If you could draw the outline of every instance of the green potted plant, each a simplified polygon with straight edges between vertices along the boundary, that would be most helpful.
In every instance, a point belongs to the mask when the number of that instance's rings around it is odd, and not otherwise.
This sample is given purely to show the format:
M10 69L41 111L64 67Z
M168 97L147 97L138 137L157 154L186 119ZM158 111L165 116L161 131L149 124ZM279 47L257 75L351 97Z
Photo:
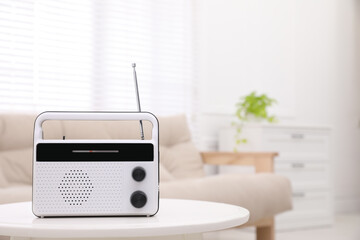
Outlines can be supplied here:
M250 93L250 94L240 98L239 102L236 103L236 115L237 121L232 123L236 127L236 131L235 140L236 142L234 150L236 153L237 147L241 144L247 143L247 139L241 137L242 130L244 122L252 122L250 121L257 122L266 121L270 123L273 123L277 121L276 117L273 115L269 115L268 110L271 106L277 102L275 99L269 97L265 94L258 94L254 91Z

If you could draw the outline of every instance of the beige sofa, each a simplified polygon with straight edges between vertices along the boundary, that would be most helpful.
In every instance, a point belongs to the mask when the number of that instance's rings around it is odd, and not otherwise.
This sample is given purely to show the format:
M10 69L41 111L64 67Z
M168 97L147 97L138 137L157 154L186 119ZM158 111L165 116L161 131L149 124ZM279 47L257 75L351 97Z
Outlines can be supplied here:
M292 209L290 182L286 178L270 173L261 173L246 175L225 175L205 176L203 168L205 160L210 163L219 164L224 162L220 155L218 163L216 153L200 153L192 142L190 132L184 115L159 118L160 126L160 196L164 198L180 198L204 200L228 203L238 205L249 209L251 215L249 222L246 226L253 225L257 226L258 239L274 239L273 217L277 214ZM31 115L7 114L0 114L0 204L14 202L31 201L31 187L33 128L35 116ZM63 135L68 139L113 139L122 138L126 139L139 138L139 125L135 122L119 122L105 121L101 122L67 121L62 122L56 121L48 121L43 124L45 139L61 139ZM257 154L244 154L238 153L238 158L240 165L243 159L245 164L253 163L261 171L271 171L271 166L264 170ZM145 122L145 137L149 138L151 126Z

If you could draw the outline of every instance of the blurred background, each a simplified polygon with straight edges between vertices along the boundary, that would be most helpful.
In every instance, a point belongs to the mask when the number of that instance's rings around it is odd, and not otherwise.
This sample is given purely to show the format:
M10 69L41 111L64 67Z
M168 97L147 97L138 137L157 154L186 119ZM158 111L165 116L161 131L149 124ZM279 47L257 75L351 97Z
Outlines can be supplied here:
M269 111L278 118L277 126L290 126L297 131L305 126L312 131L326 129L327 155L326 170L330 177L326 181L326 190L330 193L319 200L314 207L322 208L321 202L326 200L331 206L325 217L329 219L346 214L360 214L360 89L360 0L314 0L310 1L290 0L126 0L56 0L0 0L0 112L38 113L48 110L70 110L137 111L131 64L136 61L142 109L161 116L185 113L191 127L193 140L200 150L221 150L219 134L223 129L230 128L235 118L236 104L239 98L254 91L266 94L278 101ZM310 226L333 225L332 219L324 224L314 224ZM360 223L359 217L348 220L353 224ZM308 203L316 200L316 194Z

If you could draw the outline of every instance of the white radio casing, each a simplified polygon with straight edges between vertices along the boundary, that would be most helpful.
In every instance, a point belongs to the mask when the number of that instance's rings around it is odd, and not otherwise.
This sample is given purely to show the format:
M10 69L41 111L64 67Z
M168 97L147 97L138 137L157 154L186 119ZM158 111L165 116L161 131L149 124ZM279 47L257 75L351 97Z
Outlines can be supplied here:
M36 118L34 130L33 176L33 201L32 209L34 214L39 217L76 216L152 216L157 213L159 206L159 126L157 118L152 113L142 112L44 112ZM43 140L42 123L47 120L116 120L135 121L146 120L152 122L152 140L147 140L104 140L100 139L88 140ZM135 171L139 171L141 175L136 175Z

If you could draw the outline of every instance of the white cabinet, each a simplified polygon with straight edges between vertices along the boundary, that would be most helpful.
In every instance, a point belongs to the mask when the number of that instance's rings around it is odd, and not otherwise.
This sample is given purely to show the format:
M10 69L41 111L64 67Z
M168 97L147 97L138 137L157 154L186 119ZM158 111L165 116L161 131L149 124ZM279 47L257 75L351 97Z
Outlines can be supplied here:
M276 229L291 229L331 225L333 221L333 199L331 177L331 150L330 139L331 129L327 127L299 126L265 125L245 125L242 132L242 137L247 139L249 143L238 146L238 151L271 151L278 152L279 156L275 160L275 170L276 174L284 175L289 178L292 184L293 192L293 210L282 214L276 217ZM219 151L233 151L235 144L235 129L221 130L219 136ZM227 166L219 169L219 173L228 172L234 172L234 167Z

